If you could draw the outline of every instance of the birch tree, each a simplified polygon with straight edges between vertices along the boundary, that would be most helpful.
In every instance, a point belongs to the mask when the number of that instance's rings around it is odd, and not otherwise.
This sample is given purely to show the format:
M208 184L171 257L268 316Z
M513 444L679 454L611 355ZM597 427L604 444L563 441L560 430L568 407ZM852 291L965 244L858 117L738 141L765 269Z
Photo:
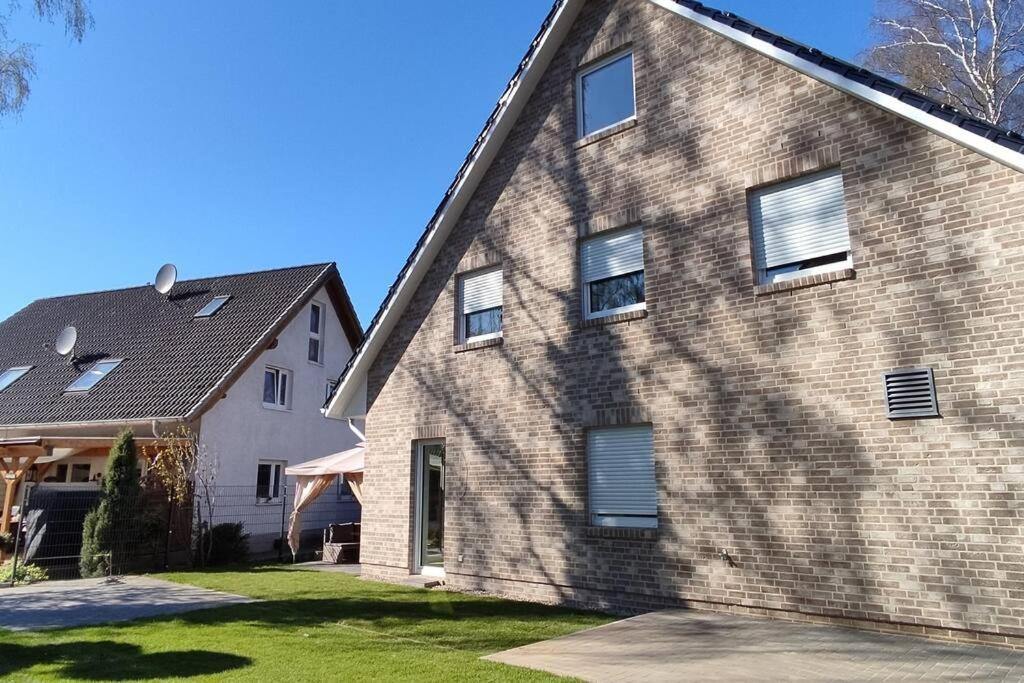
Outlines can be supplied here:
M880 0L872 23L875 40L866 53L865 62L867 66L905 84L909 87L972 116L1002 127L1020 130L1024 125L1024 0Z
M31 91L31 81L36 72L35 48L32 44L16 40L10 35L9 28L13 15L22 8L19 0L7 0L5 13L3 9L4 0L0 0L0 117L21 112ZM81 42L87 32L93 25L93 18L85 0L29 0L33 13L40 19L52 22L63 21L66 34L77 42Z

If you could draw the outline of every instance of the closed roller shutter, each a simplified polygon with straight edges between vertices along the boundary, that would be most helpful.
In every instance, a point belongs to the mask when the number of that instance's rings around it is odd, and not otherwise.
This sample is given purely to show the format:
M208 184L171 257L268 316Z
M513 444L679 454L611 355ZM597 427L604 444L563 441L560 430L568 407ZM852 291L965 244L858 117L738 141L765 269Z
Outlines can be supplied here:
M502 272L500 268L466 276L462 280L462 286L461 297L463 314L467 314L495 308L502 306Z
M842 177L840 170L834 170L801 178L757 191L751 195L751 216L760 266L767 269L849 251L850 245Z
M650 527L656 526L657 512L657 497L653 453L653 432L650 426L590 430L588 434L587 450L588 456L590 509L592 522L600 525Z
M584 282L587 283L644 270L642 231L639 227L607 236L594 238L582 243L581 250L582 273Z

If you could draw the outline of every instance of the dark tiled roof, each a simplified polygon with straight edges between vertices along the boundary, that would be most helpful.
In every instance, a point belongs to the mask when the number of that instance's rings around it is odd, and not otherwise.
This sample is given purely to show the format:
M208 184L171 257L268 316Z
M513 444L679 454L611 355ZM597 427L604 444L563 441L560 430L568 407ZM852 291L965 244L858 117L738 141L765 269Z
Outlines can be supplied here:
M679 5L719 23L750 35L818 66L890 96L970 132L984 137L1019 153L1024 153L1024 136L992 125L965 115L950 107L913 91L886 78L815 49L801 44L767 30L734 14L714 9L694 0L675 0ZM565 0L556 0L490 115L433 215L387 293L365 332L362 343L357 347L343 371L339 381L344 380L362 350L363 346L373 333L396 294L401 283L415 262L428 237L455 191L466 174L484 142L488 139L501 112L540 44L542 38Z
M332 263L178 282L169 299L147 286L37 300L0 324L0 372L9 367L32 365L34 369L0 393L0 425L117 420L186 416L217 383L241 360L305 292L309 295L333 278L341 279ZM97 359L123 358L121 365L85 395L64 394L65 388ZM78 327L77 368L51 349L60 330L69 324ZM215 295L232 295L232 299L209 319L193 319L194 314Z

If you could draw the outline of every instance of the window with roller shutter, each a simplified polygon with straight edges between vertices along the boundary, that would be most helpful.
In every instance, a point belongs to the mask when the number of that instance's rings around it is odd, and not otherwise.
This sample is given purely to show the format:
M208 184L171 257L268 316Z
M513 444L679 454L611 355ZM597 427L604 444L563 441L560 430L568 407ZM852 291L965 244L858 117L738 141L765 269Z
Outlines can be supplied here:
M842 174L838 168L755 190L749 194L751 224L755 258L759 281L764 284L789 280L804 276L852 267L850 242Z
M502 333L503 323L503 301L502 296L503 280L501 267L498 267L462 276L459 281L458 325L460 341L464 343L499 337Z
M593 429L587 434L587 449L590 523L597 526L648 528L657 528L657 495L653 451L653 431L650 425Z
M585 319L592 319L646 308L643 238L642 228L636 227L591 238L582 242L580 246L581 279L583 288L582 297Z

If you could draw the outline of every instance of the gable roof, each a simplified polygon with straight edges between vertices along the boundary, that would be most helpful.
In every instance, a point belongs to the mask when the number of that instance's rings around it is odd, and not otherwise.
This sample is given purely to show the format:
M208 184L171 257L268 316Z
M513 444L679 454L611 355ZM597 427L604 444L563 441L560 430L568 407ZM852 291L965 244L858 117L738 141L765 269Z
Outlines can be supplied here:
M357 345L361 337L359 324L334 263L329 263L178 282L167 298L148 286L37 300L0 324L0 372L9 367L34 365L33 369L0 393L0 426L114 422L159 419L193 419L209 407L322 286L326 286L351 343ZM86 394L65 394L65 389L97 360L124 358L122 363ZM75 366L53 351L53 341L67 324L78 328ZM231 299L211 318L194 318L195 313L217 295L231 295Z
M325 415L339 418L359 390L365 391L365 374L376 355L472 195L579 12L586 0L556 0L456 175L366 331L365 336L344 369L335 392L325 405ZM668 11L824 83L917 124L1011 168L1024 172L1024 136L978 120L867 70L767 30L732 13L720 11L693 0L647 0Z

